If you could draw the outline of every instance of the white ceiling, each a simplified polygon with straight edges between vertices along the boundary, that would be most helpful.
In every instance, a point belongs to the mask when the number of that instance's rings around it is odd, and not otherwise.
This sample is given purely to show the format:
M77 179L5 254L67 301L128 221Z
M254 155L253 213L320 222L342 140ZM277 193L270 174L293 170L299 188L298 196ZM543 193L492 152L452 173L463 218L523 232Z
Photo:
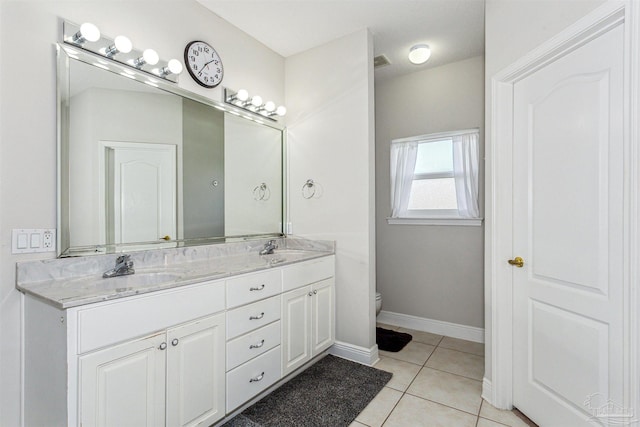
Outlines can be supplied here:
M373 35L375 56L385 54L392 64L375 70L376 80L446 64L479 55L484 54L484 0L196 0L216 14L261 42L282 56L287 57L349 34L364 28L369 28ZM407 58L409 48L416 43L428 43L432 50L432 56L426 64L418 66L410 63Z

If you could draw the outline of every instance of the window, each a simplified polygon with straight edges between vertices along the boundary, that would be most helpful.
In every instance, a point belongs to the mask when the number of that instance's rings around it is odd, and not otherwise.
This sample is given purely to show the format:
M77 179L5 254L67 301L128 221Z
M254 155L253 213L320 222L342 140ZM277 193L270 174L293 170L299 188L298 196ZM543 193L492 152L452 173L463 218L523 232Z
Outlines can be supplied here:
M392 213L389 219L390 224L419 223L435 224L448 223L457 223L463 225L480 225L477 196L478 192L478 129L469 131L451 132L421 136L392 141L391 150L391 184Z

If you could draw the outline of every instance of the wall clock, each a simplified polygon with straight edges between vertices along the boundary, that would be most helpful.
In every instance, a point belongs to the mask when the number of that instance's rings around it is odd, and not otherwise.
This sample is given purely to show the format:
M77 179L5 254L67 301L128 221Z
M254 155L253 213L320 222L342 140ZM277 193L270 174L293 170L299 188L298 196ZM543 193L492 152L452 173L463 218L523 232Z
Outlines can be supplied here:
M200 85L207 88L212 88L220 84L223 78L224 72L222 61L215 49L207 43L202 41L193 41L187 44L184 53L184 58L187 69L192 78Z

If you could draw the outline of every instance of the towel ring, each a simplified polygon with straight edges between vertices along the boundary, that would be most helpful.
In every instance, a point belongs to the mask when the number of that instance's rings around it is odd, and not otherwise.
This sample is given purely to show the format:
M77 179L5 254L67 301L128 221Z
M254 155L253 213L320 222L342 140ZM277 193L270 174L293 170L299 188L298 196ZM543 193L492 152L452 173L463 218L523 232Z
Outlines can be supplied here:
M269 200L271 193L266 183L264 183L264 182L254 188L253 192L253 196L254 200L259 201L265 201Z
M314 197L316 193L316 183L312 180L314 179L308 179L302 187L302 194L303 198L308 199L310 199Z

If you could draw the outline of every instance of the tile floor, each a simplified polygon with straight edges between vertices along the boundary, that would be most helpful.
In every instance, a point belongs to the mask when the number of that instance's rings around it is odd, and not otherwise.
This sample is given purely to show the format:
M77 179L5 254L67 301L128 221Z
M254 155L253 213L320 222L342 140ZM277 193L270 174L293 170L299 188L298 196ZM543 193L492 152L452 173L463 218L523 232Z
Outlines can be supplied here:
M392 379L356 419L350 427L405 427L429 426L458 427L526 427L531 426L512 411L500 411L481 399L482 380L484 369L484 345L468 341L382 324L377 326L412 334L413 340L401 351L396 353L380 351L380 360L374 367L394 373Z

